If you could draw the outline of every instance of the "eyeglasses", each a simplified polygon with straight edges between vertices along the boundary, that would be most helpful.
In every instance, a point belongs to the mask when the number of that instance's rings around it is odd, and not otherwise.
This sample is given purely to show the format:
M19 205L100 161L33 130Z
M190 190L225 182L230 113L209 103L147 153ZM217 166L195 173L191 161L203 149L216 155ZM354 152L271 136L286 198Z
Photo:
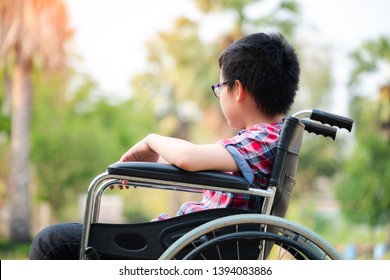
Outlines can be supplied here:
M228 84L230 82L226 81L224 82L212 85L211 87L214 94L217 98L220 98L222 89L222 87Z

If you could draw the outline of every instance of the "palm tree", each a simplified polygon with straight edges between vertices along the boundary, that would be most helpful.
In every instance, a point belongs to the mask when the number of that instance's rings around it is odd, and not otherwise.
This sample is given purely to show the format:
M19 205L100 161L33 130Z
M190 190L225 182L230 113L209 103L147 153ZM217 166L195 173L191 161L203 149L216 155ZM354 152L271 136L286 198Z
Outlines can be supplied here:
M34 66L51 69L64 65L65 57L64 43L70 32L68 26L67 11L61 0L1 0L0 5L0 57L1 67L12 69L10 93L11 99L11 145L9 159L9 172L8 192L10 200L10 238L13 243L30 241L30 210L28 188L30 179L28 167L29 157L29 130L31 115L33 92L31 76Z

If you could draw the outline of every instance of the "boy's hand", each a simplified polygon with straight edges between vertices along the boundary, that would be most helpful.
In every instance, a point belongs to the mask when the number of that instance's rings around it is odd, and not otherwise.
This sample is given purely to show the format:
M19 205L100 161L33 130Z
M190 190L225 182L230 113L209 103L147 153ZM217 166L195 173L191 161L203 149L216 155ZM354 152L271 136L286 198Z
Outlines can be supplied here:
M146 142L145 138L132 147L124 154L121 157L119 161L120 162L142 161L143 162L157 162L159 158L159 156L156 152L152 151L146 143ZM119 189L123 190L124 188L128 189L127 182L126 180L122 180L122 185L119 186ZM110 189L114 189L113 185Z
M116 187L114 186L119 186L117 187L121 190L125 189L123 188L129 189L129 186L125 184L127 184L127 182L123 180L122 183L122 185L112 185L109 187L111 191L112 190Z
M150 147L146 144L146 140L144 139L143 139L132 147L124 154L122 156L119 161L122 162L138 161L147 162L157 162L159 158L159 154L158 154L150 149Z

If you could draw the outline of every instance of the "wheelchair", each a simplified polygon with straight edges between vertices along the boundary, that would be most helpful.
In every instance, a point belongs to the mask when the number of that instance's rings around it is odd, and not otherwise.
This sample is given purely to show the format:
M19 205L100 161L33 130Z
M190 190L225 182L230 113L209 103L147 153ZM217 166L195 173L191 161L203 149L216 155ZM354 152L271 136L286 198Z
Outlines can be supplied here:
M335 260L343 258L334 247L323 238L311 230L299 224L284 218L286 213L295 182L304 131L331 138L335 140L338 129L352 130L353 119L316 109L303 110L285 118L284 123L277 146L276 155L268 185L265 189L255 189L243 178L221 172L211 171L188 172L171 165L146 162L122 162L109 165L106 171L95 177L89 186L87 193L80 252L80 259L85 260L95 259L152 260L269 260L277 259L300 260ZM111 186L120 185L122 180L126 180L129 187L146 188L200 193L205 189L225 192L247 194L261 197L263 202L261 212L257 213L236 209L212 209L170 218L166 220L131 224L99 223L100 203L105 190Z

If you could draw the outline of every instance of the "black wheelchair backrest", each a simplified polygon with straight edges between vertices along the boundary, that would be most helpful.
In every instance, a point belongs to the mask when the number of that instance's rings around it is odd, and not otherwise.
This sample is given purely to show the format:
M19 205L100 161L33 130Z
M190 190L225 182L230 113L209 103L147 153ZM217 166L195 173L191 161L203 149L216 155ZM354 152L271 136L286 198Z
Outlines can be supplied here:
M305 127L299 120L293 117L289 117L285 119L281 134L277 146L276 156L275 158L268 185L277 187L271 213L271 215L282 217L286 214L292 191L295 184L295 179L298 166L300 152L303 139L303 135Z

